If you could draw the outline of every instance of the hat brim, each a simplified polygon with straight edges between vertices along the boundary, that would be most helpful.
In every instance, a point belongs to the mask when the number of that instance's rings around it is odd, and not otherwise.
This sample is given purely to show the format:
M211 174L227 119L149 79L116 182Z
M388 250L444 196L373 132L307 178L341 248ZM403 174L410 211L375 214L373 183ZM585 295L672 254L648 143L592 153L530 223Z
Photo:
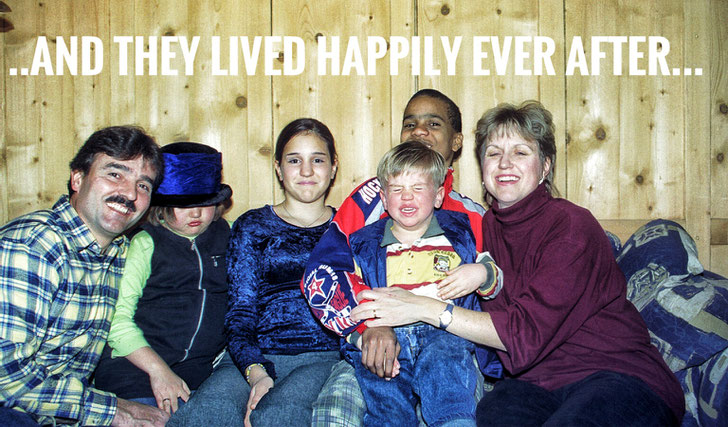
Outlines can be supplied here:
M185 208L190 207L210 206L217 205L226 201L232 196L232 190L230 186L226 184L221 184L220 190L215 194L187 195L172 195L154 194L151 203L154 206L181 207Z

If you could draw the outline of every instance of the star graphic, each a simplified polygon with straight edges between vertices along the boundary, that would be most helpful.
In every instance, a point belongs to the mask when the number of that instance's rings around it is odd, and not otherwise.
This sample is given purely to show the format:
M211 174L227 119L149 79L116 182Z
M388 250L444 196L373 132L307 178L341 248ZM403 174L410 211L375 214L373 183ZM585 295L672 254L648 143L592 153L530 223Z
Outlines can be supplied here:
M322 291L322 286L325 280L323 278L319 279L318 278L314 278L309 286L309 296L312 301L315 295L321 295L322 298L326 299L326 294Z

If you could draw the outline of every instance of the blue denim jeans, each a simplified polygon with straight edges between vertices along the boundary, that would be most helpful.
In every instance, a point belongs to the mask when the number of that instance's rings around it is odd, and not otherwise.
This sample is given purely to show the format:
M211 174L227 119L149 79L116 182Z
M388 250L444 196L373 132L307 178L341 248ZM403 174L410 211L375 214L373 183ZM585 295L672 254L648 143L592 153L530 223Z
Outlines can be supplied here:
M142 397L140 398L135 398L127 399L130 401L143 404L150 406L157 407L156 399L153 397ZM180 398L178 400L178 411L186 402ZM191 393L192 396L194 393L194 389Z
M484 395L477 407L477 426L529 426L533 425L546 426L672 426L678 424L670 409L658 395L652 391L646 383L635 377L610 371L599 371L581 380L558 389L551 391L527 382L513 379L498 381L493 390Z
M416 406L419 399L421 406L422 417L429 426L474 426L476 402L474 396L479 374L473 362L474 345L468 341L427 324L418 323L394 329L401 347L398 359L400 363L400 374L389 381L383 379L372 373L361 364L361 352L351 350L347 354L347 359L353 366L367 406L363 425L368 426L396 425L401 426L418 426Z
M251 414L251 424L256 427L269 427L294 426L309 427L311 423L312 405L319 393L321 388L327 379L333 365L340 360L340 351L324 351L304 353L295 356L281 355L266 355L275 365L278 377L273 388L261 399L256 408Z
M35 421L31 415L9 408L4 407L0 407L0 426L29 427L40 427L40 425Z
M311 421L312 402L315 400L333 365L339 360L339 351L326 351L304 353L297 355L265 355L266 358L274 363L278 377L273 388L263 397L256 408L251 414L251 422L255 427L276 426L309 426ZM212 374L196 391L189 401L178 410L168 421L167 426L216 426L242 426L250 391L250 387L227 353Z

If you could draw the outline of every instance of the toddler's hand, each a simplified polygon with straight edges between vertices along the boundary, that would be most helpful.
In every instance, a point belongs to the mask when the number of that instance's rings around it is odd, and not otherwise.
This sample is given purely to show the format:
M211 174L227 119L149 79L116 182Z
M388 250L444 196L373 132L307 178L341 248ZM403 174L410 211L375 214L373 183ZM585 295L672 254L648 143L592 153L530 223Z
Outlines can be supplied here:
M447 277L441 280L438 284L438 297L444 300L449 300L465 296L477 290L484 282L487 278L487 269L481 264L474 263L461 265L447 272Z

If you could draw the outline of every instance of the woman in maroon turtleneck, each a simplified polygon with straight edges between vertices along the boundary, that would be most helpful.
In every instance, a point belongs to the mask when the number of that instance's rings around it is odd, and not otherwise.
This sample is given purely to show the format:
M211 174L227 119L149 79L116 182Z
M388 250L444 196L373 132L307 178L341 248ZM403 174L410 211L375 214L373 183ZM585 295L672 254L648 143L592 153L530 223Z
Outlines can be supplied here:
M517 106L503 104L485 113L478 123L476 137L487 199L491 207L483 219L484 244L504 273L504 286L498 298L481 302L482 313L456 307L447 331L497 350L504 367L506 379L501 381L478 403L478 425L678 425L684 413L684 399L680 385L650 341L647 329L638 312L626 297L626 281L612 254L610 244L600 225L590 212L564 199L553 197L552 179L556 152L551 114L538 102L530 101ZM361 298L374 300L361 305L352 312L352 317L368 318L375 309L378 318L369 321L368 326L393 326L422 321L438 326L444 303L388 288L359 294Z

